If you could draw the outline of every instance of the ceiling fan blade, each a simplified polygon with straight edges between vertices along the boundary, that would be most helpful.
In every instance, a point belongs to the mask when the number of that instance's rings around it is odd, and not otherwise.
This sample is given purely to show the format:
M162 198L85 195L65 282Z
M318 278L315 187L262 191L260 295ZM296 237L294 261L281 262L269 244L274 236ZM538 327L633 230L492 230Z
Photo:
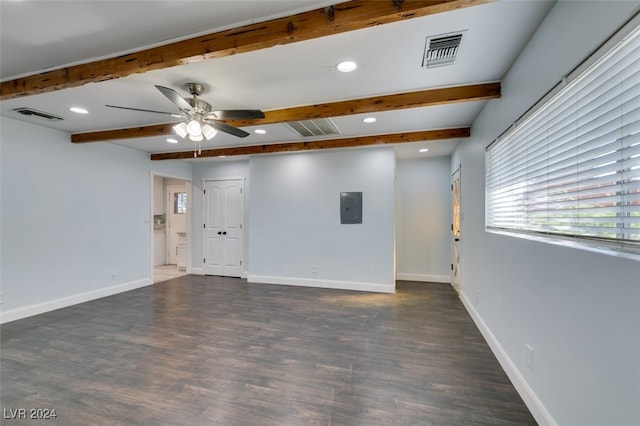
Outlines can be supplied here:
M225 123L211 120L205 122L210 125L217 130L226 133L239 137L243 138L250 135L249 133L243 130Z
M192 111L193 108L179 93L172 89L163 86L155 85L156 88L171 101L178 106L181 110Z
M212 111L205 116L205 118L212 118L224 120L229 119L260 119L265 118L265 114L260 110L220 110L218 111Z
M184 117L184 114L173 113L169 112L144 109L129 107L120 106L112 105L104 105L107 107L120 109L137 111L154 113L163 114L175 116L178 118Z

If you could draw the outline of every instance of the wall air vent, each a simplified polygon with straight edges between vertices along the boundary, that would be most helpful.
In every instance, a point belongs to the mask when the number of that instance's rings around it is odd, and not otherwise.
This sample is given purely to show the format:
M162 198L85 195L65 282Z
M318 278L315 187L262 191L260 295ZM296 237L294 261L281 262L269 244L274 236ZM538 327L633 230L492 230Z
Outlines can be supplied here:
M322 119L317 119L298 121L294 121L286 122L285 124L300 136L305 137L319 136L332 135L336 135L340 134L339 130L331 120L326 118L320 118Z
M24 107L18 108L12 110L22 115L41 118L41 119L45 119L49 121L62 121L63 118L44 112L29 108Z
M426 41L422 66L428 68L432 68L449 65L452 65L455 61L462 39L463 35L462 31L457 33L428 37Z

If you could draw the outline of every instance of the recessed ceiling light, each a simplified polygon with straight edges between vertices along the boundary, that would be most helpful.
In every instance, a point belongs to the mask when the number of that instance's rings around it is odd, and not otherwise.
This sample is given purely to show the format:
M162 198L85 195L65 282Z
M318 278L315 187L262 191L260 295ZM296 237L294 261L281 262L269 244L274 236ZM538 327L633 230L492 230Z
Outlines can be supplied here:
M355 62L351 61L342 61L335 66L337 67L338 71L346 73L351 72L357 69L357 65Z
M221 155L219 156L217 157L219 158L226 158L226 155Z
M177 144L178 142L178 140L172 138L168 138L167 140L166 138L166 142L174 144Z
M255 132L253 133L260 134L266 134L266 130L262 129L257 129L253 131Z
M427 148L423 148L418 151L421 153L427 152L430 150Z
M377 121L378 120L374 117L367 117L363 119L363 122L369 124L369 123L373 123Z
M71 111L75 113L82 114L88 114L88 110L85 109L80 107L71 107L70 110Z

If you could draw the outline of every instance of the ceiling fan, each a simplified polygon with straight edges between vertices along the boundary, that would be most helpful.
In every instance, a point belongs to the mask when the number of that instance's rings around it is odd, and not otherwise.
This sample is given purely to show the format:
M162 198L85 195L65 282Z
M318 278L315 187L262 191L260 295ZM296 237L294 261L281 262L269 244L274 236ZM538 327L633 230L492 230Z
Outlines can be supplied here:
M176 91L170 88L158 85L154 85L159 91L178 107L180 113L174 113L144 109L111 105L105 105L106 107L171 115L171 116L185 119L173 127L174 131L183 138L187 138L194 142L200 142L204 139L211 140L219 131L239 137L247 137L249 133L239 128L226 124L221 120L234 119L258 119L266 117L261 110L213 110L211 104L198 97L205 91L205 86L200 83L186 83L186 89L193 96L189 98L184 98Z

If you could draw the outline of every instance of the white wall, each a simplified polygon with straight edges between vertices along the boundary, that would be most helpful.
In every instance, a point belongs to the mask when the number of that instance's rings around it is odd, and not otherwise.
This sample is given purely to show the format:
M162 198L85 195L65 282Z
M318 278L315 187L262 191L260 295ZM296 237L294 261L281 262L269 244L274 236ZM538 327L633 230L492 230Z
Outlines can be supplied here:
M540 423L566 425L640 425L640 262L517 238L486 233L484 229L484 153L485 147L629 18L631 11L640 4L636 1L561 1L556 4L504 79L502 99L490 101L473 125L471 141L459 145L452 159L452 169L462 164L461 297L505 369ZM526 344L534 349L533 371L527 368Z
M151 169L190 178L190 164L173 162L162 164L152 163L144 152L106 143L72 145L66 133L2 117L0 123L1 154L2 250L1 286L4 299L0 321L4 322L149 284L151 280L152 186Z
M450 266L451 258L451 194L450 187L451 181L450 156L397 160L396 212L397 279L433 282L450 282L451 276Z
M250 158L251 179L249 220L251 231L249 242L249 280L256 282L316 286L387 292L393 292L395 287L394 252L394 179L395 160L392 147L358 150L343 150L328 152L313 152L255 157ZM363 191L363 224L340 225L340 191Z

